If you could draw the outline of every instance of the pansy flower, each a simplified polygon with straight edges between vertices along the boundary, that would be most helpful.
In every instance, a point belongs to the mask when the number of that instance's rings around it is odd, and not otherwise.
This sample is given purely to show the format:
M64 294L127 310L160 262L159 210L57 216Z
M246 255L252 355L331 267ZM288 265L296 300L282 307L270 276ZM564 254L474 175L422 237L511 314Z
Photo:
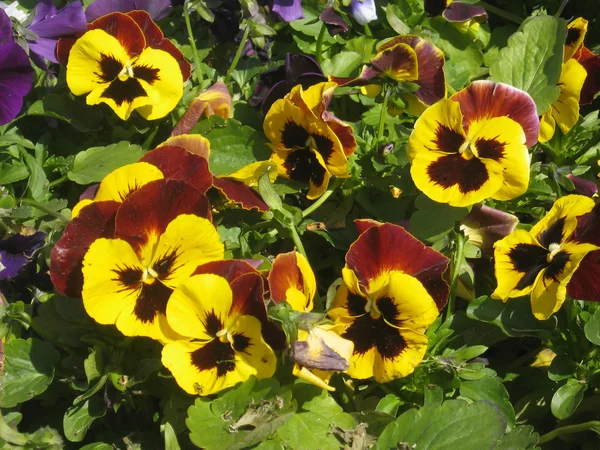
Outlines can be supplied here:
M253 375L260 379L271 377L276 369L276 358L273 351L263 338L261 332L261 322L254 316L243 313L244 304L248 301L248 291L238 289L234 290L225 278L211 273L204 273L193 276L182 282L172 295L166 309L168 323L183 339L166 344L162 352L162 362L172 373L179 386L187 392L196 395L209 395L244 381Z
M70 50L68 41L58 48L58 53L68 53L66 84L75 95L87 94L86 101L91 105L106 103L122 120L127 120L132 112L136 109L145 119L152 120L163 117L171 111L179 101L183 93L183 82L186 77L189 65L181 58L181 54L170 41L164 39L161 31L145 11L134 11L127 14L113 13L95 20L88 27L88 31L74 41Z
M483 7L458 1L448 0L425 0L424 7L428 15L433 16L441 16L449 22L455 24L460 31L465 33L470 29L478 30L480 24L486 21L487 17L487 13Z
M372 21L377 20L377 14L375 0L351 0L349 7L350 8L350 12L354 19L361 25L366 25Z
M0 9L0 126L4 125L12 121L19 113L23 105L23 99L30 89L33 81L34 70L31 65L27 53L18 44L13 41L12 32L12 27L10 19L4 10Z
M76 298L80 298L83 280L81 270L83 259L90 245L98 238L114 238L115 216L118 209L126 198L138 189L153 181L165 179L182 181L178 188L187 195L190 205L202 205L202 210L192 209L185 210L210 218L210 206L204 193L212 184L212 175L209 171L206 159L189 152L184 148L172 146L164 146L146 153L140 162L124 166L112 172L104 178L98 187L93 198L80 201L73 209L73 219L66 226L62 236L53 248L51 255L50 277L58 292ZM189 140L201 152L204 138L199 137Z
M420 86L413 94L403 94L404 99L408 105L409 112L417 115L421 113L425 106L432 104L446 96L446 90L445 75L443 69L445 60L443 52L430 42L415 35L401 35L393 38L378 46L378 54L362 70L359 76L346 78L330 77L333 81L343 86L362 86L368 88L364 93L370 96L377 95L381 90L381 86L371 84L378 80L381 81L390 80L396 83L410 82Z
M308 262L304 256L297 252L290 252L277 255L273 262L271 270L268 277L269 288L271 297L276 304L285 301L296 311L305 312L311 311L313 307L313 302L316 292L316 281L315 276Z
M271 9L274 15L278 18L284 21L289 22L304 18L302 7L302 0L272 0L272 5Z
M582 260L588 253L600 247L592 244L580 242L575 239L574 232L578 224L578 217L590 212L594 207L593 199L578 195L570 195L558 199L546 216L528 231L518 229L494 245L495 273L498 285L491 297L505 301L509 298L530 294L532 311L536 319L545 320L559 310L567 295L567 286Z
M357 225L361 233L358 238L350 247L346 256L346 264L342 272L344 282L338 290L328 315L338 324L345 325L341 337L354 342L354 349L348 374L355 378L364 379L372 377L379 382L388 382L396 378L409 375L421 361L425 353L428 340L424 333L426 329L435 319L447 301L448 287L442 276L448 264L448 259L434 250L426 247L400 226L359 219Z
M411 163L411 175L416 186L431 199L454 206L468 206L490 197L500 200L509 200L525 193L528 187L530 158L527 147L535 144L539 130L539 122L534 102L527 93L505 84L488 81L477 81L448 99L443 99L428 108L417 120L408 142L408 152Z
M349 177L347 156L353 153L356 147L356 141L351 127L326 111L336 86L336 83L328 82L312 86L305 90L301 86L297 86L285 97L275 102L265 117L264 130L273 150L272 161L277 165L279 175L285 178L310 184L307 198L314 199L322 195L327 187L331 176Z
M260 76L254 92L248 101L250 105L261 108L262 112L266 114L275 101L282 98L290 92L296 85L300 85L305 89L313 85L327 80L316 60L310 56L298 54L286 53L285 57L285 61L283 65L264 71Z
M485 205L477 204L472 207L468 215L464 217L460 224L460 228L467 237L469 242L478 247L485 250L492 249L495 242L503 238L514 231L518 223L518 218L514 215Z
M102 324L115 324L122 333L129 336L142 335L165 342L179 337L166 322L165 312L172 291L192 274L198 265L224 258L224 249L217 231L210 221L200 215L206 214L206 202L203 195L193 196L185 186L191 186L183 181L163 179L150 182L130 194L118 208L115 219L114 238L98 238L90 245L83 259L83 282L82 295L84 308L92 318Z
M53 4L53 0L41 0L33 11L34 17L30 25L26 26L29 33L25 36L30 52L30 56L33 62L40 68L46 69L44 58L49 60L54 63L58 62L55 53L57 43L60 37L86 32L87 23L81 3L76 1L68 4L59 11Z

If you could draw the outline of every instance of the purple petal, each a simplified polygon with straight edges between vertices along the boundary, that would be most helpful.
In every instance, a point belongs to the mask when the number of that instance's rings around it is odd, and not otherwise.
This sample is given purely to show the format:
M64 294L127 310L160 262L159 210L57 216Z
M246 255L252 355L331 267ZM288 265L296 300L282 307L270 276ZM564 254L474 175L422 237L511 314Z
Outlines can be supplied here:
M573 183L575 187L576 192L586 196L591 197L598 193L598 188L597 184L589 180L576 176L571 173L567 176Z
M35 250L41 248L44 244L46 235L42 232L37 232L32 235L27 235L16 234L4 240L0 240L0 280L5 280L14 278L28 263Z
M34 10L35 16L30 26L36 25L38 23L56 14L57 10L53 3L53 0L40 0ZM79 5L81 8L81 3L77 2Z
M452 2L444 11L442 15L447 21L452 22L464 22L472 19L476 17L483 18L487 17L487 13L484 8L474 5L458 2Z
M38 55L43 58L47 59L54 63L58 63L58 60L56 58L55 51L57 43L57 39L41 38L34 41L28 41L29 48L32 53Z
M52 38L57 39L63 36L72 35L85 32L87 29L87 22L83 10L82 4L78 1L68 4L68 5L56 13L47 16L27 28L36 34L41 38Z
M332 6L329 6L320 14L319 19L326 24L329 34L332 36L348 31L349 27L342 17L342 16L338 14Z
M301 2L301 0L273 0L273 5L272 10L275 15L282 20L287 22L291 22L295 20L304 18Z
M0 8L0 45L4 44L4 43L13 41L12 34L12 25L10 19L3 9Z
M6 124L13 120L21 110L23 103L23 98L29 91L32 84L34 72L26 52L17 44L10 41L0 45L0 125Z
M124 13L135 10L143 10L149 13L153 20L158 21L166 17L170 12L171 8L171 4L170 0L97 0L87 7L85 13L88 23L100 17L113 12L120 12Z
M285 68L285 76L288 81L295 81L301 76L307 74L323 74L323 73L317 61L313 58L309 56L290 53L286 53Z
M372 21L377 20L376 6L374 0L365 0L361 1L357 0L352 0L350 6L350 10L351 14L357 22L361 25L365 25Z
M80 194L79 201L81 201L86 199L93 200L99 187L99 183L98 183L90 185L81 195Z
M13 278L18 275L25 266L29 263L29 259L25 256L21 255L13 255L2 250L0 250L0 280L8 280Z

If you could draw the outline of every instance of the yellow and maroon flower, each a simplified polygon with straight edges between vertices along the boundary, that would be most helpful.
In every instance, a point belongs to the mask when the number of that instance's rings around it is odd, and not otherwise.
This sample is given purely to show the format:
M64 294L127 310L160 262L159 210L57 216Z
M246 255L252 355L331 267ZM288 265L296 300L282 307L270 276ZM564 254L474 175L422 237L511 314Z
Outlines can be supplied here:
M503 238L514 231L518 223L518 219L515 215L484 205L476 204L465 218L460 222L460 228L464 233L470 243L484 250L488 250L492 249L495 242Z
M337 292L329 316L338 324L344 325L342 337L354 342L354 351L348 372L350 376L362 379L373 377L379 382L386 382L412 373L425 354L428 340L424 333L426 329L435 319L447 300L449 287L442 277L449 259L432 249L428 248L399 226L371 221L358 220L357 225L361 234L348 250L343 275L344 282Z
M91 105L106 103L122 120L127 120L135 109L146 119L151 120L163 117L171 111L179 101L183 93L183 82L189 75L189 64L184 60L180 51L166 39L146 11L133 11L126 14L115 12L97 19L88 25L88 31L75 40L68 40L58 44L57 51L63 62L67 56L67 83L71 91L76 95L87 95L86 102Z
M260 379L272 376L276 367L276 356L261 335L261 323L256 317L243 313L243 306L247 300L248 291L234 290L225 278L209 273L193 275L185 281L174 291L166 309L167 319L170 327L182 336L181 340L169 343L163 348L162 362L172 373L179 386L190 394L209 395L244 381L253 375Z
M600 248L593 244L581 242L575 238L574 232L578 224L578 217L590 212L594 207L593 199L580 195L571 195L558 199L545 217L528 231L518 229L495 244L495 272L498 285L491 297L506 301L510 298L530 294L532 311L536 319L545 320L559 310L566 297L567 286L585 256L589 253Z
M224 249L215 227L206 218L199 216L207 211L207 202L203 194L193 195L187 183L177 180L163 180L148 183L128 196L118 209L115 219L114 238L97 238L90 246L83 259L83 280L82 296L85 309L92 318L102 324L115 324L122 333L129 336L141 335L164 341L168 341L179 337L166 322L165 311L172 291L195 271L198 265L223 258Z
M347 156L353 153L356 147L356 141L351 127L334 116L326 110L337 85L331 81L312 86L305 90L299 85L283 98L274 103L265 117L264 130L274 152L271 158L278 168L278 173L285 178L309 184L308 199L318 198L327 188L331 176L349 177Z
M382 80L389 79L395 82L409 82L417 84L420 88L413 94L403 94L405 99L409 106L409 112L419 115L425 106L431 105L446 96L446 87L444 70L444 53L430 42L415 35L401 35L387 41L378 47L378 54L371 60L369 65L364 67L360 75L355 78L343 78L331 77L332 80L343 86L365 86L373 82L378 78ZM375 92L381 91L380 87Z
M232 118L232 98L226 85L222 82L218 81L209 88L202 92L195 98L192 101L170 135L175 136L189 133L196 124L202 115L209 117L213 115L217 115L227 119Z
M304 256L297 252L288 252L290 253L279 254L275 259L268 277L269 288L271 297L275 303L280 303L286 300L294 310L302 312L308 312L312 310L313 306L313 300L316 293L316 281L315 276L308 262Z
M470 29L477 30L480 24L487 20L487 13L483 7L459 1L447 0L425 0L424 5L426 13L431 16L436 16L440 15L449 22L454 23L462 33L466 33Z
M509 200L522 194L528 189L530 160L527 147L536 143L539 130L539 121L534 102L527 93L505 84L488 81L477 81L448 99L443 99L428 108L416 122L408 144L408 151L411 162L411 175L416 186L433 200L455 206L465 206L477 203L489 197L500 200Z

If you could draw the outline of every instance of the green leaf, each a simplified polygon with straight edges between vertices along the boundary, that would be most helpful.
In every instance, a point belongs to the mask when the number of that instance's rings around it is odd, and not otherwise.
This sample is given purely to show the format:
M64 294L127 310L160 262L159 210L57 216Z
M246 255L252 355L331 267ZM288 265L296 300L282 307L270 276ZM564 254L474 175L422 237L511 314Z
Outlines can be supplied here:
M384 412L392 415L396 415L398 409L403 403L403 401L393 394L388 394L380 400L376 407L376 411L380 412Z
M24 161L28 169L29 173L28 187L31 193L32 198L37 201L41 201L44 199L48 182L46 175L42 167L35 157L29 154L25 149L21 148L21 152Z
M548 371L548 378L556 382L561 381L565 379L570 378L574 375L576 371L578 366L576 362L566 355L560 354L555 357L550 364Z
M493 449L496 442L503 436L506 426L505 420L498 406L491 402L485 401L477 401L470 404L462 400L448 400L440 406L425 406L418 410L412 409L405 412L393 423L388 425L380 437L376 448L381 449L397 448L398 444L403 444L407 448L416 448L420 450L438 450L445 449L476 450Z
M102 398L98 397L93 397L83 403L76 404L67 409L63 418L63 426L65 435L68 440L72 442L81 442L94 420L104 416L107 411Z
M188 417L186 420L186 425L191 432L189 437L193 443L200 448L204 448L208 450L215 449L227 448L235 442L235 436L225 431L227 424L221 417L214 415L211 409L209 401L198 398L188 411Z
M26 115L35 116L42 116L55 118L65 122L71 125L78 130L85 133L99 128L98 126L101 122L103 113L101 109L88 107L83 101L73 99L64 94L45 94L43 99L37 101L30 106Z
M0 163L0 185L5 185L9 184L26 179L29 175L29 171L26 165L14 160L14 162L8 163Z
M538 115L545 113L560 94L560 90L557 85L561 71L563 59L563 47L566 37L566 23L564 19L544 15L540 15L527 20L519 31L513 34L508 40L508 45L500 51L495 62L490 68L490 75L492 80L509 84L523 90L531 95L536 104Z
M461 381L460 392L461 396L474 400L487 400L496 403L502 410L507 421L509 428L515 427L515 411L510 401L508 393L500 377L492 376L470 381Z
M551 401L551 410L553 415L558 419L563 420L571 416L576 410L583 398L584 393L587 388L586 384L574 379L569 379L566 384L560 387L554 394Z
M438 203L421 194L417 198L414 205L417 209L411 217L410 222L411 232L418 238L422 240L434 241L443 236L452 230L458 221L465 217L469 213L469 208L457 208L444 204ZM435 220L431 219L435 216Z
M494 448L494 450L533 450L539 440L539 434L535 432L533 427L528 425L523 426L519 426L515 428L508 433L498 442Z
M94 442L96 443L91 443L84 446L79 449L81 450L114 450L114 446L101 442Z
M585 324L584 329L585 334L587 339L594 344L600 346L600 309L597 309L591 319Z
M28 340L16 339L10 341L4 345L5 361L2 376L2 389L0 389L0 407L7 408L13 407L30 399L44 392L53 380L55 366L59 361L59 354L49 342L39 340L34 338Z
M356 68L357 68L363 63L363 56L359 53L351 51L344 51L334 55L331 59L328 59L323 62L322 68L325 75L334 75L340 77L350 76Z
M266 160L270 157L271 153L266 140L262 134L257 132L253 128L243 125L235 120L231 119L226 121L224 125L217 125L207 131L203 136L209 140L211 145L211 151L209 159L209 166L212 173L216 175L226 175L234 172L254 162L261 160ZM197 125L192 131L192 133L198 133L199 128ZM198 124L202 127L202 121Z
M72 169L68 173L68 178L78 184L85 185L96 182L100 182L104 177L114 170L125 165L137 162L144 153L140 146L131 144L125 140L105 147L93 147L81 152L76 155Z

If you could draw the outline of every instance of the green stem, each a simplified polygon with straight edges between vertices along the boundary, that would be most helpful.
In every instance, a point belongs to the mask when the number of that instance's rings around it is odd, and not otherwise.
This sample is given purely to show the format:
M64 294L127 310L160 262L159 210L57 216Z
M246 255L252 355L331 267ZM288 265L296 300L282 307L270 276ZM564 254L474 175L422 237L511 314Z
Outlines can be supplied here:
M244 30L243 36L240 42L233 60L228 70L225 78L224 83L227 84L233 72L236 68L242 53L244 47L249 35L250 29L250 24L247 24Z
M4 235L7 235L12 233L13 231L10 227L3 222L3 220L0 220L0 229L4 230Z
M380 115L376 142L378 146L379 145L384 133L385 125L385 121L387 114L387 108L390 94L391 90L390 88L386 88L385 92Z
M563 0L563 1L559 7L555 15L557 18L561 15L569 0Z
M323 23L317 38L316 45L316 58L319 65L322 66L323 62L322 49L323 40L325 35L326 27L326 25L327 24Z
M200 72L200 64L201 62L198 53L193 32L190 20L189 11L189 1L185 0L183 7L184 18L188 34L188 38L192 49L193 58L195 67L194 68L194 76L196 79L196 83L200 84L202 80L202 76Z
M322 196L318 198L315 202L303 211L302 212L302 217L306 217L311 214L321 206L333 193L343 182L343 180L339 178L336 178L330 187L324 192Z
M142 143L142 148L147 149L149 149L159 129L159 125L156 125L145 140L143 144Z
M68 180L68 176L66 173L59 178L51 182L49 182L49 188L53 188L59 185Z
M558 437L563 435L576 433L584 431L591 430L596 432L600 432L600 421L590 421L579 424L560 427L555 429L546 434L542 435L539 440L537 444L544 444Z
M487 11L519 25L525 20L518 16L511 13L507 12L502 9L495 6L491 5L484 1L479 1L479 6L483 7Z
M41 211L62 221L63 223L67 223L68 219L61 214L56 212L42 204L30 199L24 198L20 200L21 202L32 207Z
M288 228L292 236L293 241L297 251L301 254L308 260L308 258L302 242L299 235L295 225L291 224Z
M372 32L368 24L365 24L364 27L365 35L372 38L373 36Z
M465 236L460 232L458 232L456 238L456 246L453 257L451 268L451 276L450 292L446 314L446 320L453 315L460 271L463 258L465 240Z

